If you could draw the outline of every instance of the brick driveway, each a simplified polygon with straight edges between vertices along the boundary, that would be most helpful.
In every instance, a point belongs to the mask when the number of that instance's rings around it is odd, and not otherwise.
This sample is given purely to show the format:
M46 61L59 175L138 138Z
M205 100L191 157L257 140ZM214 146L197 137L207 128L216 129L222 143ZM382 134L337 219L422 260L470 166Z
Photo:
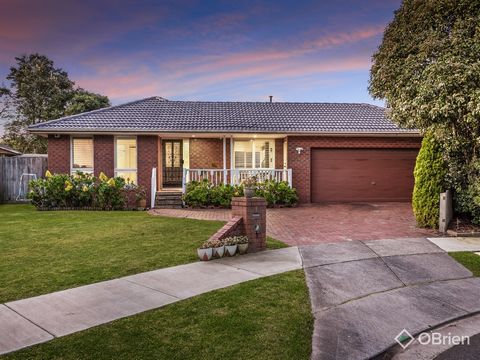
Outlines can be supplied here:
M410 203L343 203L339 204L315 204L302 206L295 208L267 209L267 231L268 235L291 245L303 245L358 240L372 240L392 238L398 238L432 236L433 232L428 230L416 228ZM206 220L228 220L230 216L230 210L155 209L150 212L157 215L192 218Z

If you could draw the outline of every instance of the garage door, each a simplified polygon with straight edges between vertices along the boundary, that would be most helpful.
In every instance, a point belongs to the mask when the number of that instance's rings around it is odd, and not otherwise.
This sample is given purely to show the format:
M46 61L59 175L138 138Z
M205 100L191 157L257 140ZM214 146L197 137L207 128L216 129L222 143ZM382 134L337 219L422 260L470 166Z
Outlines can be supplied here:
M414 181L413 172L418 149L312 149L311 168L311 188L312 202L335 201L411 201Z

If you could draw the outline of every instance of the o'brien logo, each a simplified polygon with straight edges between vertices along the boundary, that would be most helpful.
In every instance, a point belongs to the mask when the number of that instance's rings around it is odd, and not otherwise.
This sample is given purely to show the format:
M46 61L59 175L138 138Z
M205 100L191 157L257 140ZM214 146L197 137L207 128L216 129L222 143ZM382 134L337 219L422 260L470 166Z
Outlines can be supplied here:
M460 345L470 345L470 340L469 336L450 335L451 333L444 335L440 333L436 332L428 332L420 333L417 338L413 337L405 328L395 337L395 341L405 350L415 339L420 345L447 345L451 346Z
M395 341L404 349L408 346L413 342L414 338L406 329L404 329L395 337Z

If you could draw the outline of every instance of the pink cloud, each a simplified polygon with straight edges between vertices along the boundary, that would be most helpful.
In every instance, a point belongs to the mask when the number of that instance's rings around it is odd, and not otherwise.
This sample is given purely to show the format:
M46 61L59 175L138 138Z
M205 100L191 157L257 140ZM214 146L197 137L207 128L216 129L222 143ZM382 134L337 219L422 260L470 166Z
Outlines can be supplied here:
M211 55L195 57L189 60L182 62L181 73L176 75L185 77L199 74L219 71L233 67L250 67L254 64L265 63L264 67L274 67L276 62L305 56L316 53L327 48L336 47L372 38L382 33L384 28L383 26L377 26L364 28L349 32L343 32L325 35L312 40L306 41L299 45L286 48L268 48L259 50L229 53L221 56L213 56ZM179 64L177 61L173 64L162 64L162 66L171 67L173 71Z

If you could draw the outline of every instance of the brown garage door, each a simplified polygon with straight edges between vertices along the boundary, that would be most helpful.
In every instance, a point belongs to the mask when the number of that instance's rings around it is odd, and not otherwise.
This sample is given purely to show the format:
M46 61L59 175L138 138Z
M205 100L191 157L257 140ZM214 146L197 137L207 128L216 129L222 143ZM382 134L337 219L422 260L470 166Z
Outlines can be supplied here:
M414 184L413 172L418 149L312 149L311 165L312 169L311 188L312 202L333 201L410 201Z

